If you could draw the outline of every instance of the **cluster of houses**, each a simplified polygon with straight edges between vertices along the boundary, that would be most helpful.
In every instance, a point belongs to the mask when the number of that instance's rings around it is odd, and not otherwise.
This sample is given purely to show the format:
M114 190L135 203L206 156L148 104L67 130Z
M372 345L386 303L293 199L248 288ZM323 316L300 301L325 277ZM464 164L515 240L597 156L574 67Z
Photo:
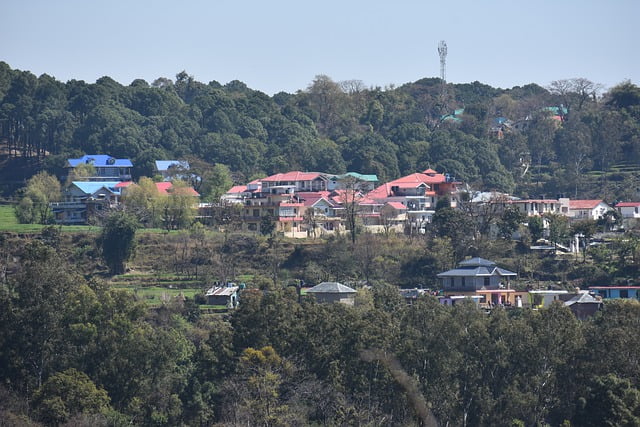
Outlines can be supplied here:
M576 289L572 291L561 289L534 290L530 289L517 290L512 287L512 281L517 277L517 273L502 268L492 261L477 257L461 261L456 268L438 274L439 290L435 292L423 289L401 289L400 293L408 304L412 304L421 296L429 293L437 297L442 305L455 305L462 301L472 301L480 308L489 310L495 307L526 308L540 309L549 307L553 304L564 304L581 320L594 315L602 306L604 299L625 299L640 300L640 286L593 286L585 290ZM326 282L307 290L307 294L313 294L319 302L339 302L352 305L357 291L338 283Z
M517 290L512 287L512 281L517 277L517 273L502 268L492 261L477 257L461 261L456 268L438 274L439 290L433 291L422 289L399 289L400 294L408 304L412 304L419 298L427 294L435 296L441 304L452 306L464 301L473 301L479 309L491 310L496 307L541 309L549 307L553 304L562 304L570 309L578 319L585 319L593 315L602 308L603 299L640 299L640 286L595 286L585 290L576 289L572 291L561 289L533 290L531 289ZM354 306L357 290L337 282L323 282L313 287L300 290L300 296L313 297L318 303L340 303ZM234 308L238 305L240 288L231 282L225 286L213 286L206 294L208 303Z
M453 209L461 205L462 183L449 175L429 169L380 184L375 175L365 175L353 172L337 175L318 172L293 171L274 175L231 188L221 197L220 204L232 204L238 207L242 230L260 232L267 218L277 231L289 237L308 237L345 230L348 215L355 215L362 226L374 231L394 229L400 231L422 232L431 220L439 201L445 197ZM588 291L538 290L516 291L510 284L517 274L497 266L494 262L479 257L461 261L457 268L438 274L440 303L454 306L457 301L472 299L479 307L490 308L496 306L529 307L545 307L557 300L568 306L581 318L591 315L600 307L603 298L627 298L640 299L640 287L592 287ZM70 183L64 190L64 201L51 204L56 221L65 224L86 223L92 215L120 204L131 184L132 162L128 159L117 159L107 155L86 155L68 162L69 171L83 164L89 164L94 174ZM474 193L469 204L480 207L489 204L495 213L514 207L528 217L560 214L572 221L602 218L614 208L622 219L640 219L640 202L620 202L613 207L601 200L573 200L563 197L551 198L520 199L497 193ZM335 282L325 282L305 291L306 295L314 295L318 301L353 304L356 290ZM157 179L155 184L159 194L171 194L173 177L189 169L187 162L176 160L159 160L155 162ZM238 287L213 287L206 293L210 304L223 304L234 308L238 303ZM420 289L402 290L403 296L409 303L427 291ZM190 189L197 200L197 191Z
M85 155L79 158L67 159L68 176L73 176L73 170L81 165L91 165L94 175L82 176L82 180L71 181L69 185L63 189L63 201L51 203L51 207L56 223L63 224L87 224L91 218L99 216L101 212L117 207L126 195L127 188L133 183L131 172L133 165L130 159L119 159L106 155ZM155 164L156 173L162 180L155 183L159 195L170 195L173 187L171 180L177 170L184 170L190 168L186 161L171 160L157 160ZM194 196L200 196L193 188L187 190Z
M274 175L239 186L234 186L222 196L222 203L239 204L242 230L260 232L265 217L271 218L277 232L289 237L308 237L312 235L331 233L345 229L345 220L349 212L355 212L361 225L372 231L392 230L422 233L432 218L439 200L447 198L451 207L456 208L461 204L462 184L452 176L429 169L422 172L414 173L380 185L375 175L364 175L353 173L334 175L317 172L307 172L293 171ZM508 208L515 208L528 217L555 214L562 215L573 221L588 219L597 220L606 216L607 212L616 210L622 218L640 218L640 202L630 202L618 203L614 208L602 200L573 200L564 197L550 198L519 199L505 194L474 192L468 205L482 213L482 206L490 205L494 214L498 214ZM548 226L546 218L543 223Z
M445 197L453 209L459 206L462 193L462 183L450 175L430 169L408 175L380 185L377 176L351 172L340 175L317 172L292 171L273 175L230 188L221 198L220 203L238 205L240 228L245 231L261 232L267 220L276 231L288 237L301 238L343 231L347 228L347 217L354 214L360 225L372 231L405 231L421 233L431 220L439 201ZM64 200L51 205L57 224L86 224L93 215L120 204L130 184L132 163L130 159L117 159L107 155L85 155L76 159L68 159L68 172L83 164L90 164L96 174L71 183L64 189ZM621 202L613 207L601 200L572 200L564 197L548 198L520 199L503 194L475 192L469 206L491 205L495 213L508 208L516 208L528 217L554 213L566 216L569 220L598 219L615 209L623 219L640 218L640 202ZM189 169L188 162L177 160L157 160L155 173L159 180L156 184L159 194L171 194L173 177ZM191 194L198 196L194 189Z

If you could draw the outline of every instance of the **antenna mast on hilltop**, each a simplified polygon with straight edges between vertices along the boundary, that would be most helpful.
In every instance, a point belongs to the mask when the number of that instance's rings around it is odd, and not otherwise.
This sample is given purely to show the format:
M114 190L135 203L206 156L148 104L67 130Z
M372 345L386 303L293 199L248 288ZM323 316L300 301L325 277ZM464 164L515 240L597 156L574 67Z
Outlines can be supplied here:
M446 81L446 65L447 47L446 43L444 40L440 41L438 47L438 51L440 58L440 77L442 81L443 85Z

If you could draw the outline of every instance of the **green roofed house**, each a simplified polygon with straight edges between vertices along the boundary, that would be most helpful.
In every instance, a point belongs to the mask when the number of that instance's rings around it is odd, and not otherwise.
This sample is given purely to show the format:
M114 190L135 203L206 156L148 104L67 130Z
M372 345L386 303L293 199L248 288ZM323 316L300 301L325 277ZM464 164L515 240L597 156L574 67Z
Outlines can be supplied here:
M330 191L338 189L344 189L344 184L345 180L352 178L356 180L358 186L358 190L366 193L374 189L378 181L377 175L373 174L362 174L355 172L348 172L344 174L329 176L329 181L328 190Z
M357 291L349 287L336 282L323 282L307 290L306 293L310 295L314 295L318 302L322 302L331 303L338 302L350 305L354 305L354 298Z
M438 274L437 277L441 280L442 288L446 291L462 291L495 290L503 288L509 288L509 284L510 278L518 277L516 273L497 267L496 263L482 258L476 257L460 262L457 268Z

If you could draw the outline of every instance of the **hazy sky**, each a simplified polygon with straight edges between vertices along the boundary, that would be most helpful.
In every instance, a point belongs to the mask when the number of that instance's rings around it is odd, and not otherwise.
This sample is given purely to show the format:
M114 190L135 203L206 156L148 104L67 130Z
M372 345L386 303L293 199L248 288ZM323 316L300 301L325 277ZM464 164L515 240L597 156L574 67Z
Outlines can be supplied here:
M533 82L545 86L553 80L583 77L610 87L626 79L640 84L640 0L538 0L484 1L480 0L432 1L325 0L313 2L302 0L212 0L208 1L76 0L4 0L0 5L0 59L15 69L28 70L37 75L47 73L62 81L77 79L92 82L105 74L126 85L138 77L151 82L158 77L174 78L178 72L185 70L200 82L240 80L252 88L271 94L305 89L317 75L324 74L336 81L356 79L368 86L400 85L426 77L439 77L438 41L445 40L448 46L447 80L454 83L478 81L495 87L508 88Z

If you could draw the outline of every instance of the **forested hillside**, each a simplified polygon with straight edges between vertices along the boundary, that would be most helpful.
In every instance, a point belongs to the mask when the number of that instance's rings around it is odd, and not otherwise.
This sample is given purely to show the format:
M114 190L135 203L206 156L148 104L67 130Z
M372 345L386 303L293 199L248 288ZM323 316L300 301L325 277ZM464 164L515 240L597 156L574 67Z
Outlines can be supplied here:
M217 82L202 83L183 71L172 80L163 76L151 83L137 79L126 87L106 76L93 83L74 80L64 83L45 74L38 77L27 71L13 70L9 65L0 61L0 130L6 171L27 165L59 173L66 159L85 153L104 153L133 160L137 176L151 175L153 160L190 157L229 167L236 182L245 182L253 177L296 169L340 173L348 170L376 174L383 181L431 167L468 182L473 189L506 191L525 196L543 193L626 199L636 197L636 165L640 159L640 88L627 81L603 93L598 84L583 79L557 80L548 89L534 84L508 89L493 88L479 82L443 85L439 78L427 78L398 87L368 88L359 81L334 82L328 76L317 76L304 91L269 96L234 80L223 86Z
M579 322L568 308L558 304L541 311L498 308L487 314L471 303L445 307L428 295L407 306L395 287L378 282L369 290L360 289L354 307L338 304L319 304L305 297L300 301L293 288L271 287L268 293L255 289L243 291L239 309L224 317L202 314L191 298L174 298L153 310L131 293L111 286L97 274L88 277L85 263L95 260L91 235L59 235L50 231L29 239L0 234L1 271L0 296L0 425L7 426L211 426L324 426L533 425L570 426L637 425L640 419L640 340L637 333L640 305L637 301L609 302L594 318Z

